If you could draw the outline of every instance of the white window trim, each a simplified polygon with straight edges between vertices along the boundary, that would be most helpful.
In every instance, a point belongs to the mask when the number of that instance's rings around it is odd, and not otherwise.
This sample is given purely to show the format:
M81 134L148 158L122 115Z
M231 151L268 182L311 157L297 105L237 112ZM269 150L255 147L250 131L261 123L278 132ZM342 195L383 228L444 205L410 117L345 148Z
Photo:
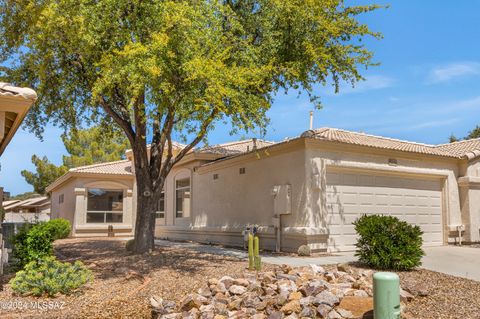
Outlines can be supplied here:
M190 174L178 174L174 181L174 212L173 210L174 219L180 219L178 220L186 219L190 219L192 214L192 200L193 196L192 187L192 178ZM182 190L185 189L190 189L190 200L189 204L190 212L190 216L186 217L182 215L182 217L178 217L177 214L177 190ZM183 187L177 188L177 181L179 180L183 180L188 178L189 182L189 186L187 187Z
M110 225L108 224L116 225L120 225L125 224L126 211L125 199L127 195L126 189L120 188L116 189L112 188L107 188L91 186L92 187L85 188L85 225ZM101 189L105 191L122 192L122 211L88 211L88 200L89 202L88 195L90 189ZM104 222L98 223L99 222L92 223L87 222L87 213L104 213ZM122 222L106 222L106 213L122 214Z

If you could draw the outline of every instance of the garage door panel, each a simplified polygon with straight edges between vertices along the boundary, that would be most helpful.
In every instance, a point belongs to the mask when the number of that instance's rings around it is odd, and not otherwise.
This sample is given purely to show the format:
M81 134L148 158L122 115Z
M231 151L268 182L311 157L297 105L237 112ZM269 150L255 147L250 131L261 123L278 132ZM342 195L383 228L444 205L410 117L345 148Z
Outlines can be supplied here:
M349 172L327 172L326 201L330 236L329 240L332 250L347 250L355 248L356 236L352 223L363 214L379 214L395 216L410 223L419 225L424 232L424 245L439 245L443 244L442 223L441 192L441 185L440 180L425 180L383 175L367 174L357 174Z

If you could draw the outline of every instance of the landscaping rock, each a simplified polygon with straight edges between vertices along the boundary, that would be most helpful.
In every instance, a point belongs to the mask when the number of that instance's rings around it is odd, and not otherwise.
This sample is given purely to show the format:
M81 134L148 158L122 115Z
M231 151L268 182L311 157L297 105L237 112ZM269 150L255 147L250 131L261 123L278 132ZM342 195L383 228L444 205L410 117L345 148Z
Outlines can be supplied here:
M316 298L321 302L319 303L325 304L332 307L340 303L340 302L339 298L335 295L328 291L323 291L317 295Z
M236 295L240 295L244 294L247 290L247 288L243 286L235 285L231 285L229 289L229 292Z

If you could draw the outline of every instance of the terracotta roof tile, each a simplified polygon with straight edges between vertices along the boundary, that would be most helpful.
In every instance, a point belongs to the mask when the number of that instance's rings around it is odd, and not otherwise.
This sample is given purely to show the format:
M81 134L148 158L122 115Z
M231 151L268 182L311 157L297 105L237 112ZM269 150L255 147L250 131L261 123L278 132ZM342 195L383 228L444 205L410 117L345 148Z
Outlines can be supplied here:
M478 139L474 139L462 141L439 145L435 147L440 150L445 151L455 156L460 157L474 158L480 155L480 138L476 138Z
M22 98L27 100L31 100L35 101L37 99L37 95L35 91L29 88L22 88L13 86L8 83L2 82L0 82L0 96L10 96Z
M127 160L121 160L121 161L93 164L94 165L83 166L70 169L69 172L85 173L104 174L130 175L132 175L131 161Z
M451 153L446 150L439 148L434 145L424 144L406 141L390 138L343 130L342 129L326 128L321 128L319 129L307 131L301 135L304 137L309 137L324 140L356 145L376 148L418 153L423 154L451 157L462 157L458 155Z
M251 151L255 149L255 147L258 149L275 144L274 142L267 141L259 139L256 140L252 139L246 139L248 140L237 141L226 143L209 146L204 147L196 150L196 152L203 153L210 153L223 155L228 156L240 154L245 153Z

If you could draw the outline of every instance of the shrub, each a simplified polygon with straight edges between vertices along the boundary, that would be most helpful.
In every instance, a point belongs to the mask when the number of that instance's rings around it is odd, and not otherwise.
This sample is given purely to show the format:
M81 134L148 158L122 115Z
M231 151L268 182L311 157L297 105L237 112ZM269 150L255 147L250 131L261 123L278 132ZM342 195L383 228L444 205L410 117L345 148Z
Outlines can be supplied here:
M47 229L47 231L51 233L53 240L62 239L66 238L69 236L71 229L71 225L69 221L65 219L60 218L56 218L56 219L49 220L49 221L42 225Z
M51 234L43 229L40 224L32 225L26 224L21 228L19 232L14 238L14 255L17 260L17 265L20 269L28 263L41 257L51 255L53 251Z
M365 215L354 222L355 229L359 236L356 246L357 250L355 255L359 257L359 261L364 263L371 267L379 269L404 270L409 270L421 265L421 259L424 254L422 247L422 232L419 226L411 225L392 216L370 215Z
M16 276L10 281L11 287L16 294L23 295L27 295L40 296L45 294L51 297L56 295L57 293L68 294L81 287L88 282L93 281L93 276L90 270L83 265L80 261L76 261L74 264L57 261L54 256L48 256L28 263L22 271L17 272Z
M132 252L134 248L134 243L135 245L134 239L131 239L127 241L126 244L126 250L130 252Z
M309 246L307 245L302 245L298 248L297 252L299 256L309 256L311 255L311 251Z

